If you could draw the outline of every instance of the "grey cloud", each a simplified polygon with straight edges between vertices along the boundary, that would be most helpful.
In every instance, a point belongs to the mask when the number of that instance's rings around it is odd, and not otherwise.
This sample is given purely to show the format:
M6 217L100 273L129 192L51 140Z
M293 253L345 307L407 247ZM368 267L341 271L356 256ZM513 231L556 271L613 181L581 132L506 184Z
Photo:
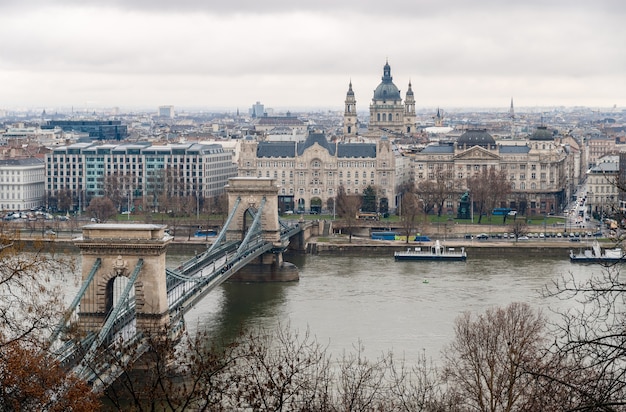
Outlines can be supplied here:
M538 14L547 9L555 10L590 9L612 13L624 13L626 5L622 0L596 0L592 3L587 0L527 0L523 2L514 2L498 0L482 0L478 1L456 0L447 1L433 0L408 1L404 0L388 0L384 2L369 0L327 0L305 1L281 0L237 0L231 1L209 0L111 0L107 1L97 0L55 0L54 6L113 8L124 10L155 12L200 12L222 14L265 14L299 12L316 12L326 14L335 14L341 12L378 15L382 17L411 15L416 16L424 16L445 15L451 13L462 13L483 10L487 13L493 12L498 13L508 10L513 13L517 10L536 10ZM0 9L26 9L36 7L50 6L49 0L10 0L0 2Z

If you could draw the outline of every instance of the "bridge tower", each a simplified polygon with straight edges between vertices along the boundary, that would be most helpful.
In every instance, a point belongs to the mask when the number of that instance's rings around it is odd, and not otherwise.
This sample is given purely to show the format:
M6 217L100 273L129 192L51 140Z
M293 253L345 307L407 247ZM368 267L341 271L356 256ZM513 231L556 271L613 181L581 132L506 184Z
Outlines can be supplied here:
M166 283L166 249L172 238L165 231L166 225L144 224L90 224L83 227L83 236L74 242L81 250L83 283L96 267L95 276L80 300L79 325L82 331L98 331L103 325L109 313L128 286L131 297L134 293L137 331L147 331L167 326L169 322L169 312ZM127 285L133 278L137 279L132 286Z
M237 205L238 209L228 228L226 236L228 240L243 240L253 220L250 210L256 213L263 203L260 222L263 240L274 243L274 249L270 252L265 253L231 277L231 280L258 281L263 280L286 281L297 280L299 276L297 266L283 261L283 252L289 244L283 242L280 235L281 229L278 213L278 187L274 178L239 177L230 178L226 187L229 203L229 210L233 210Z

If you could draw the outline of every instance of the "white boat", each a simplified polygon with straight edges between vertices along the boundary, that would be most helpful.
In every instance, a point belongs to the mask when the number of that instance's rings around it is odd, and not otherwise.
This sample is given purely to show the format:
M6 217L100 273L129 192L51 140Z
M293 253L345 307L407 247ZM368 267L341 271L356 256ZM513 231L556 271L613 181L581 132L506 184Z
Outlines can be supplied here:
M626 257L621 248L604 249L603 252L598 241L596 239L590 248L582 250L577 254L570 250L570 261L582 263L607 263L626 262Z
M427 247L421 247L409 248L405 251L393 253L396 261L411 260L434 261L465 261L467 257L467 253L462 246L459 251L454 248L447 248L442 245L438 239L433 246Z

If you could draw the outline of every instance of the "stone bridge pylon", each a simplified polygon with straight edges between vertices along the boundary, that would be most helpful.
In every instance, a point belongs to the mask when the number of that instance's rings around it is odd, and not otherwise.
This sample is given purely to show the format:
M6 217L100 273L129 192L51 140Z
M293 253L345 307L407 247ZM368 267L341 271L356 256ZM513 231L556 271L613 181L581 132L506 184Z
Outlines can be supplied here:
M243 240L253 221L253 216L262 207L260 224L263 241L273 242L274 247L272 251L263 254L231 277L232 280L253 281L290 281L299 279L298 269L295 265L283 261L283 252L289 244L281 239L281 226L279 222L278 207L278 187L274 178L237 177L229 179L226 189L228 195L229 207L231 211L237 206L237 210L228 228L227 235L227 240Z
M116 304L129 282L134 278L136 279L129 295L135 298L136 327L139 332L169 326L169 312L166 282L166 249L172 238L165 232L166 225L144 224L105 224L89 224L83 227L83 236L74 242L81 249L83 283L95 268L95 275L82 297L80 302L79 325L83 332L99 330Z

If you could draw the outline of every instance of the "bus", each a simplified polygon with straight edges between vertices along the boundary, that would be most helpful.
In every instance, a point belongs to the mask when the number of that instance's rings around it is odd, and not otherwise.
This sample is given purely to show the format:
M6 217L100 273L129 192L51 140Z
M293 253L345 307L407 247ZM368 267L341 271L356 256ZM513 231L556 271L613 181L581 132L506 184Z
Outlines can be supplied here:
M376 240L396 240L397 233L393 231L376 231L371 233L371 239Z
M217 231L215 230L197 230L194 235L194 237L203 237L207 238L208 237L212 237L217 236Z
M493 217L494 216L498 216L511 215L511 211L512 212L514 211L510 208L494 208L492 212Z
M358 212L356 216L357 221L358 220L373 220L378 221L379 217L378 213L374 212Z

